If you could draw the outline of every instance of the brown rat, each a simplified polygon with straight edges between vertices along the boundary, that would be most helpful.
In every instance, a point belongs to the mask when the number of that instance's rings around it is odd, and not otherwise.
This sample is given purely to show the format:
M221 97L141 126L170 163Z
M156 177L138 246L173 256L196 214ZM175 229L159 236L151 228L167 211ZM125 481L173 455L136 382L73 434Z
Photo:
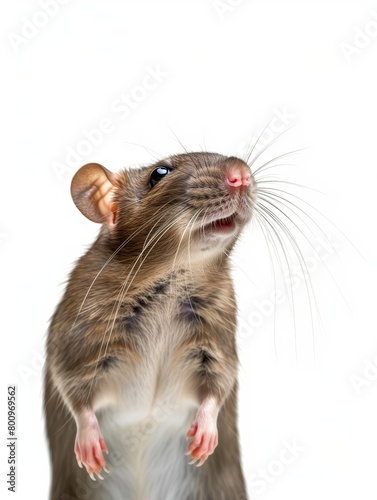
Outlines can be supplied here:
M52 466L51 500L87 499L104 500L244 500L247 496L240 460L237 424L237 396L236 303L230 275L229 255L241 231L250 219L255 200L256 186L248 165L239 159L211 153L188 153L170 157L150 166L114 174L98 164L90 164L81 168L72 180L71 192L75 204L86 217L102 224L98 238L84 256L80 258L71 274L66 291L52 319L48 336L45 381L45 409Z

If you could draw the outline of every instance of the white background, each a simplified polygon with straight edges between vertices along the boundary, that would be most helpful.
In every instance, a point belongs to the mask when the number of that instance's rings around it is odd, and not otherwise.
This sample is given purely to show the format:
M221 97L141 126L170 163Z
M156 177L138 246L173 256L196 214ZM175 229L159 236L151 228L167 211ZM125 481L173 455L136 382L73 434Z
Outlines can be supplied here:
M287 293L277 261L274 280L269 255L261 230L254 224L246 232L234 255L235 279L240 308L240 428L245 474L252 497L268 500L376 498L377 442L376 434L377 348L375 319L376 261L375 257L377 32L377 3L362 1L219 1L168 1L72 0L56 8L54 16L41 15L43 2L2 0L0 8L1 30L1 216L0 220L2 375L0 411L2 435L1 497L6 491L6 384L18 386L18 499L48 498L49 466L42 414L42 368L45 332L73 262L93 239L98 228L79 214L70 199L69 182L76 167L93 160L112 170L145 163L168 154L183 152L178 140L189 150L204 149L225 154L242 154L255 129L261 131L271 118L285 114L290 119L272 122L287 130L258 160L258 166L280 154L308 146L306 151L290 159L296 166L275 168L282 180L298 181L321 192L280 185L304 198L297 204L305 211L310 200L333 224L311 209L311 214L333 244L323 248L324 236L313 222L308 226L295 217L311 243L297 230L294 234L306 261L319 312L313 307L313 327L307 299L307 288L294 260L290 265L294 281L294 324ZM73 165L67 161L67 148L77 148L85 133L98 127L104 118L112 129ZM151 68L163 75L153 89L139 90ZM122 94L134 96L130 110L115 111ZM275 329L270 295L277 289L284 295L275 309ZM296 443L297 453L282 461L287 443Z

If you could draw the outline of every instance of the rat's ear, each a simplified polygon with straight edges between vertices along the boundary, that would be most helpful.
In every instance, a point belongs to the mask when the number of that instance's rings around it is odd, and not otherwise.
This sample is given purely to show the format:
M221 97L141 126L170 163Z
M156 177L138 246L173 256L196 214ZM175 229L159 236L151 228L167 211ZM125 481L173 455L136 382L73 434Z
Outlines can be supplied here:
M73 177L71 184L71 192L72 198L76 206L89 220L100 223L106 222L110 229L114 227L116 219L117 206L113 199L113 195L117 184L116 179L116 175L111 172L101 165L96 163L89 163L80 168Z

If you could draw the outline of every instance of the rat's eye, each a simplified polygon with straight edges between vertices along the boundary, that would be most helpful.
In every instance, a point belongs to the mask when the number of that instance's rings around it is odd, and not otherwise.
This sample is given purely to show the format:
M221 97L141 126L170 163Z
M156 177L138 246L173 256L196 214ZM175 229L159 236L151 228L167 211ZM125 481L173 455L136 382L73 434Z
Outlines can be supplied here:
M150 186L153 187L164 177L169 174L172 170L172 168L168 166L160 166L153 171L150 177Z

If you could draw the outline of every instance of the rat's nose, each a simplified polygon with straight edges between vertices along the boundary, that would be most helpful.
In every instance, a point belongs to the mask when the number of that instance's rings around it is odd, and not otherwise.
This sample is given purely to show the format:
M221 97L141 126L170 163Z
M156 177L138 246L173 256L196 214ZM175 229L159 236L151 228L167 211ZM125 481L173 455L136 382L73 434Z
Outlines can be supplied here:
M241 160L234 157L229 157L226 162L226 176L225 174L226 183L230 189L240 189L249 186L251 181L251 173L248 165Z

